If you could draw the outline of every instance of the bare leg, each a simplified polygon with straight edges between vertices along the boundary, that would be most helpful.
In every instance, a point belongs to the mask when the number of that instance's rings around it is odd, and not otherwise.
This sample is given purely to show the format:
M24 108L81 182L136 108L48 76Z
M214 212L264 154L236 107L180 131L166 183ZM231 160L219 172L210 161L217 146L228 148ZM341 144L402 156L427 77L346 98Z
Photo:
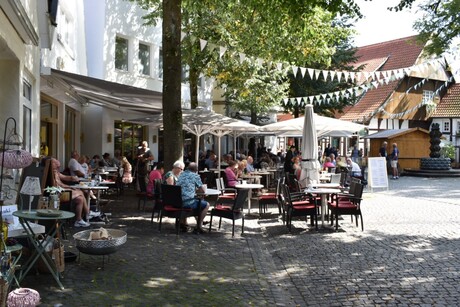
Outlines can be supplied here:
M197 224L197 228L201 230L202 230L202 225L203 221L207 214L209 207L209 203L207 203L206 207L202 209L199 216L198 215Z

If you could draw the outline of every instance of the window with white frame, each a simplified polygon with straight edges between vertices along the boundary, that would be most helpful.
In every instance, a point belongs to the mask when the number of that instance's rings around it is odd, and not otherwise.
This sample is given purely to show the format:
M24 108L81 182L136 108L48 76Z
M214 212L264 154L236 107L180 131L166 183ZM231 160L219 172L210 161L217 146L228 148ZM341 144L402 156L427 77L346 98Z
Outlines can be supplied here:
M424 104L432 102L434 97L434 92L432 91L427 90L423 90L422 99L422 103Z
M117 36L116 38L115 45L115 68L121 70L128 71L128 54L129 56L128 47L128 39Z
M442 123L442 132L450 132L451 128L450 127L450 121L448 120L443 120Z
M145 75L150 75L150 46L142 43L139 43L139 52L138 57L139 55L139 61L141 65L140 70L139 68L139 73Z
M59 24L57 38L59 42L63 45L67 53L73 58L74 56L73 52L74 48L74 41L75 37L74 34L75 30L74 29L74 21L71 13L69 13L68 9L65 9L65 5L60 7L59 14Z
M163 52L161 46L159 49L159 53L158 70L158 78L161 79L163 78Z
M22 99L23 103L23 130L22 134L23 138L24 149L31 152L31 136L32 118L31 114L32 114L31 108L32 100L32 88L31 84L27 81L23 79L23 95Z

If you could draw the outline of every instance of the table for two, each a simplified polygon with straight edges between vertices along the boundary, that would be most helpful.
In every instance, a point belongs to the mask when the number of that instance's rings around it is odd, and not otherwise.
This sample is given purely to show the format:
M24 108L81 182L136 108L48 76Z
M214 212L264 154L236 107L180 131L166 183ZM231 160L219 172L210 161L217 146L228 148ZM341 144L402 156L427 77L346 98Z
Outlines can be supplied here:
M49 241L37 239L36 227L34 227L34 221L52 222L48 230L45 234L45 237L55 238L57 234L59 236L61 232L62 223L67 220L72 218L76 215L71 212L59 210L45 210L50 213L47 215L37 214L36 210L29 211L24 210L13 212L14 216L18 217L19 221L22 226L29 241L34 248L34 252L30 256L24 265L17 278L20 283L27 274L34 266L37 260L41 258L51 274L61 289L65 289L60 280L60 275L54 261L46 251L47 244L50 244Z
M338 184L334 183L321 183L312 185L303 191L306 193L320 195L321 199L321 227L325 229L325 217L327 209L327 200L331 195L340 193L341 191L340 187Z

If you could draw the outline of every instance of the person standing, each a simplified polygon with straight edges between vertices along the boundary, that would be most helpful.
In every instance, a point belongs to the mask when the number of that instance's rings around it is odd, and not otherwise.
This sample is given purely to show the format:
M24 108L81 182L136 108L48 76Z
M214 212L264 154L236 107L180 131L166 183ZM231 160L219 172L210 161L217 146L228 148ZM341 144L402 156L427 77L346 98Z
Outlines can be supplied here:
M392 179L399 179L398 167L399 151L399 150L396 143L393 143L392 146L392 152L390 156L390 158L393 175Z
M296 148L295 145L291 145L290 149L286 154L284 165L284 171L287 173L293 173L293 171L294 171L292 166L293 162L293 159L296 155L295 150L296 152Z
M149 180L148 175L150 171L150 162L154 160L154 156L148 147L147 141L142 141L138 149L137 162L137 175L139 191L141 192L145 192L148 181Z

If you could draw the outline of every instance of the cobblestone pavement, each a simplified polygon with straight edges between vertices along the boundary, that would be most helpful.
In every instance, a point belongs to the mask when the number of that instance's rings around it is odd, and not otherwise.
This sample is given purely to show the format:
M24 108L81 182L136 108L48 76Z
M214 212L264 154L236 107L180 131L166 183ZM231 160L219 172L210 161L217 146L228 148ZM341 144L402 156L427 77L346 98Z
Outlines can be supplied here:
M231 224L226 221L218 231L213 223L213 232L200 235L188 233L175 236L171 219L167 219L160 234L156 221L151 224L149 211L137 211L137 201L132 191L113 201L106 209L114 214L108 227L123 229L128 233L128 242L102 266L102 257L82 254L79 262L67 263L63 281L65 289L60 290L50 275L29 275L23 281L21 286L35 289L40 292L43 306L290 306L362 306L366 305L430 306L460 306L460 241L460 178L430 178L403 177L390 183L389 190L365 190L363 203L364 231L354 225L347 215L340 222L339 232L316 231L306 225L305 221L295 221L291 234L274 214L260 219L246 219L244 236L240 235L240 220L236 224L236 236L231 238ZM72 238L65 242L67 251L76 251ZM80 230L69 228L70 234Z

